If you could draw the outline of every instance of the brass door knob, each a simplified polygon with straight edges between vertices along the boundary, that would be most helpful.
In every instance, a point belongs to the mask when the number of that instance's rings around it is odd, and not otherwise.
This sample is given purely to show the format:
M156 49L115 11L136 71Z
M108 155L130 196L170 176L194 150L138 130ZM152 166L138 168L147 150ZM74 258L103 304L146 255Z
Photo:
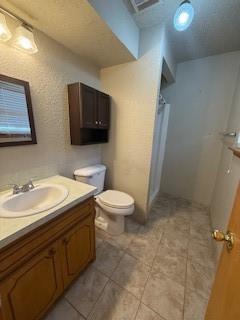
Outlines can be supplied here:
M232 249L234 245L234 234L229 231L227 231L226 235L225 233L219 230L215 230L212 232L212 236L214 240L219 241L225 241L227 245L228 250L232 250Z

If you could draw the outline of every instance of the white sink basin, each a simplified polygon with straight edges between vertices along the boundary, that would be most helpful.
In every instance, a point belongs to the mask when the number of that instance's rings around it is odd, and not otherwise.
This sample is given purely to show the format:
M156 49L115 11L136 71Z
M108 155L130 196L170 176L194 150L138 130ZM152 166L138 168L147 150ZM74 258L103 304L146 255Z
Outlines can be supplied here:
M50 209L56 206L62 202L67 198L68 194L67 188L61 185L55 184L40 184L33 189L27 192L14 195L10 192L0 197L0 217L14 218L18 217L22 217L36 214Z

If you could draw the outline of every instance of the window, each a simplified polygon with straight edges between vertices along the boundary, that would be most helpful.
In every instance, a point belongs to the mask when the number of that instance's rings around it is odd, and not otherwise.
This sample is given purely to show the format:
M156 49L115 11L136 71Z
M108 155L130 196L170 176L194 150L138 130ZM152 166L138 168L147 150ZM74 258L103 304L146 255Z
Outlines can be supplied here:
M24 86L16 84L3 81L0 80L0 136L3 137L3 136L28 137L31 135L31 128L30 130L28 111L25 90Z

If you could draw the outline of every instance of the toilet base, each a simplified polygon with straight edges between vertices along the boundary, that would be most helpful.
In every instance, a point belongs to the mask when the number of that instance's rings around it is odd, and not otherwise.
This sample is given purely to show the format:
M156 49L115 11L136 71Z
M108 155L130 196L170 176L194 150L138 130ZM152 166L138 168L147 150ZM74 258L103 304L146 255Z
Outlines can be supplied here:
M125 227L124 216L120 215L115 215L109 214L103 210L103 209L98 206L96 206L96 214L95 225L99 228L103 230L111 235L119 235L123 233L125 229Z

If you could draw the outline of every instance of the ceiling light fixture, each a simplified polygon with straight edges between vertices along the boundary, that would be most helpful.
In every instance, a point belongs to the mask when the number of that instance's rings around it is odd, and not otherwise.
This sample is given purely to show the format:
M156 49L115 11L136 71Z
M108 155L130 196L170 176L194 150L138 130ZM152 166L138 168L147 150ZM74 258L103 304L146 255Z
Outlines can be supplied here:
M13 40L12 45L16 48L22 51L32 54L36 53L38 50L38 49L35 42L34 37L32 30L28 25L22 24L21 26L17 27Z
M11 37L12 35L7 25L6 20L4 15L0 12L0 40L3 41L8 41Z
M9 16L13 19L19 21L17 22L21 22L21 25L16 28L12 44L15 48L17 48L22 51L32 54L37 53L38 49L35 42L33 32L33 27L24 20L18 16L14 14L8 10L0 6L0 40L6 41L10 39L12 35L7 26L4 14L8 15ZM8 38L7 36L3 36L1 35L1 30L3 30L2 33L7 32L5 30L9 31L8 32Z
M174 16L174 26L177 31L183 31L187 29L191 24L193 20L194 16L194 9L190 1L188 0L182 2L176 11L176 12Z

